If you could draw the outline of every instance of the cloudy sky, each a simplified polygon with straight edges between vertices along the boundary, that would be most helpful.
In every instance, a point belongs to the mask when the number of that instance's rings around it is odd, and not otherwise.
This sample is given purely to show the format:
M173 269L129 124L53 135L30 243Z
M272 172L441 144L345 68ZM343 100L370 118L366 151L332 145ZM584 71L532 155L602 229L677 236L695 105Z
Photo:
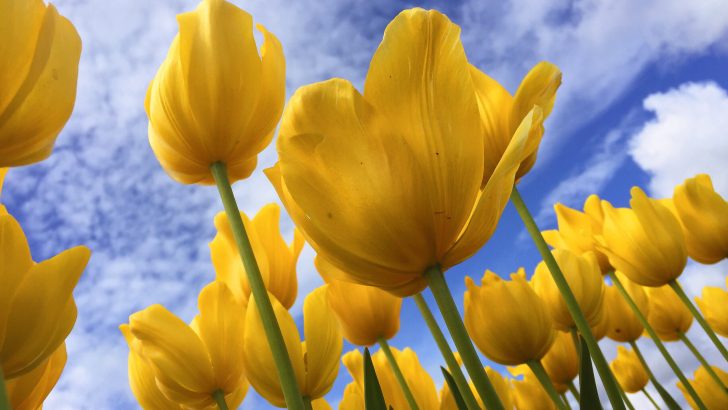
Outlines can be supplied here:
M342 76L360 87L386 24L402 9L414 6L440 9L462 27L462 38L470 60L513 91L529 68L542 59L560 66L564 80L542 145L539 163L519 187L544 230L555 225L552 207L556 201L579 208L588 194L596 193L620 206L627 205L631 185L643 186L654 196L670 196L674 185L699 172L710 173L719 192L728 195L728 30L728 3L722 0L604 1L540 1L534 0L423 2L307 0L234 1L281 38L287 56L287 93L304 84ZM78 322L68 341L69 361L60 383L47 402L47 409L137 409L127 383L127 347L116 327L132 313L158 302L188 321L195 314L197 291L214 277L207 245L214 235L213 216L222 209L214 188L180 186L163 174L147 143L144 93L177 30L175 14L195 8L194 0L59 0L54 3L75 25L84 41L75 111L49 161L9 172L2 200L26 229L35 259L44 259L72 245L87 244L95 253L75 293L79 310ZM478 278L487 267L505 276L523 265L530 273L540 259L513 209L509 206L493 239L473 258L448 272L448 281L460 301L466 274ZM404 301L402 332L391 342L396 347L413 346L440 387L439 358L435 345L422 332L423 324L412 301ZM241 209L250 214L278 198L260 170L275 163L276 152L270 148L260 156L260 165L253 177L234 186ZM694 296L705 285L724 286L728 263L708 267L690 264L681 281ZM293 311L300 317L301 296L321 282L312 266L313 251L307 248L298 264L301 293ZM662 381L681 400L670 372L649 342L641 341ZM689 335L716 364L721 359L696 325ZM690 375L697 364L680 345L667 346ZM328 399L335 405L349 377L343 370ZM244 404L245 409L266 408L266 402L251 392ZM613 342L601 342L610 361L617 354ZM283 228L291 239L292 223L284 215ZM647 404L639 394L634 396L638 409Z

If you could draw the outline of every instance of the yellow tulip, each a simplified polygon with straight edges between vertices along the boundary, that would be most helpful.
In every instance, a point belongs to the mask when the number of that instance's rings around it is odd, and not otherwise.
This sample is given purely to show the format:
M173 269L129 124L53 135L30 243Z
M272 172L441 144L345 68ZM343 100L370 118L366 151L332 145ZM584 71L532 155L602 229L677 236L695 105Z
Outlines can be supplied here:
M647 319L650 325L655 331L660 339L664 341L674 341L679 340L681 334L687 333L693 321L693 317L674 291L667 285L658 288L648 287L644 288L648 297L649 305Z
M324 396L332 387L338 373L339 361L343 347L343 340L336 318L329 308L325 288L321 286L309 294L304 301L303 311L305 340L301 341L300 335L292 316L273 296L271 300L294 371L297 384L303 396L315 400ZM274 359L269 345L264 337L263 323L258 312L256 303L250 303L246 314L245 331L245 342L243 352L244 361L248 372L248 379L257 392L273 405L279 407L285 407L285 401L277 372L271 370L275 368Z
M592 252L580 255L565 249L556 249L552 251L553 256L561 269L588 323L593 327L599 323L602 308L604 289L604 284L599 265L596 258ZM575 326L573 319L560 292L553 279L549 269L543 261L537 265L531 281L534 290L545 303L557 329L563 331L568 331Z
M305 241L299 231L294 228L294 238L290 246L285 243L279 229L280 209L277 204L272 203L263 207L251 221L244 213L240 213L253 248L256 260L266 287L287 310L295 303L297 293L296 265ZM247 305L251 291L247 275L239 254L226 213L222 212L215 217L214 223L218 231L210 246L211 258L216 271L216 279L225 283L235 296Z
M602 274L607 274L612 268L606 256L597 250L594 236L602 234L603 215L601 207L601 201L597 195L590 195L584 203L584 213L557 203L554 207L558 223L558 230L550 230L542 232L547 243L555 248L568 250L578 254L593 252L599 263Z
M728 257L728 201L724 200L714 189L710 176L706 174L700 174L686 180L675 188L673 196L674 205L684 229L688 255L698 262L710 264L715 263Z
M552 410L556 408L548 393L544 389L541 384L531 370L526 365L522 365L515 368L509 368L509 371L515 376L523 376L522 380L512 380L512 389L515 406L517 410Z
M242 401L248 389L242 355L243 347L245 306L233 296L224 283L216 281L206 286L199 295L198 304L200 312L189 326L176 316L160 305L154 305L130 316L128 324L120 327L130 347L129 377L132 390L140 404L146 408L214 408L216 404L213 395L221 391L229 407L236 408Z
M340 277L340 273L334 272L338 269L325 260L317 257L315 261L316 268L327 283L326 288L329 305L336 315L344 336L350 343L361 346L371 346L377 343L380 338L387 340L395 336L400 326L400 315L402 299L377 288L334 279L334 277Z
M486 74L471 66L472 77L477 91L478 103L486 135L485 146L485 163L486 173L492 172L496 167L521 122L535 105L541 107L543 114L543 119L532 127L531 134L532 144L539 145L544 131L543 122L550 114L554 104L557 90L561 83L562 75L557 66L547 62L540 62L530 70L524 78L513 96L496 81ZM537 152L535 151L522 162L515 178L519 179L527 173L535 164Z
M476 286L471 278L465 277L467 289L464 296L464 322L469 334L482 353L491 360L504 365L513 365L541 359L548 351L555 337L552 319L544 303L537 295L525 279L525 274L522 267L517 274L511 274L511 281L505 281L492 272L487 270L481 281L481 287Z
M484 169L485 138L472 73L460 40L460 29L440 12L411 9L400 13L387 27L383 40L372 59L362 95L347 80L335 79L299 88L290 100L282 119L278 143L279 163L266 171L292 218L316 252L346 275L343 280L378 287L402 297L416 294L428 285L424 271L436 265L448 269L473 255L491 236L510 195L519 165L537 149L530 134L532 126L540 126L543 111L537 106L524 118L492 173Z
M608 313L608 327L607 336L614 341L626 343L635 341L640 338L644 330L643 326L625 299L620 293L616 286L606 287L604 302L605 308ZM646 317L649 315L649 304L647 296L644 289L627 278L620 272L615 273L627 292L635 303L642 314Z
M44 401L58 381L65 366L67 358L65 344L64 342L57 348L55 352L48 357L45 362L22 376L6 381L6 385L9 401L13 410L33 410L40 409Z
M391 348L392 352L413 395L419 408L423 410L436 410L439 406L439 400L436 387L433 380L420 363L415 352L407 347L401 351L395 348ZM405 396L396 380L395 376L383 351L379 350L371 356L373 365L387 405L397 409L404 409L409 408ZM359 389L359 392L364 392L363 356L357 349L347 353L342 357L342 361ZM356 392L350 392L354 397ZM351 403L355 402L352 397Z
M615 377L624 391L627 393L635 393L641 391L647 384L649 380L649 375L635 352L620 345L617 348L617 357L610 363L610 367Z
M728 408L728 396L723 387L718 385L714 379L713 379L702 365L694 373L694 380L689 381L708 410L722 410ZM681 382L677 382L677 386L682 392L689 405L694 409L698 409L693 399L688 393ZM728 384L728 373L715 366L711 367L721 380L724 385Z
M52 4L47 5L41 0L0 0L0 38L4 39L0 52L0 138L0 167L21 166L41 161L50 155L57 136L70 117L75 102L78 68L81 50L81 40L71 22L59 14Z
M345 386L342 399L339 405L339 410L360 410L365 408L364 395L362 390L359 385L355 380Z
M90 257L90 250L83 246L68 249L49 259L38 263L33 262L26 238L18 222L10 215L0 208L0 284L0 362L5 378L10 379L23 375L42 363L61 345L70 332L76 320L77 311L72 293Z
M541 359L541 363L549 377L560 392L561 393L567 390L568 385L579 374L579 357L575 346L571 334L566 332L558 331L554 342L547 354Z
M728 337L728 292L718 287L704 287L702 293L702 298L696 297L695 299L707 322L714 331L724 337ZM726 285L728 288L728 276Z
M263 35L264 41L259 55L253 32L253 21L250 14L223 0L202 0L195 11L178 15L179 33L173 41L165 60L148 88L145 106L149 121L148 133L151 147L165 171L176 181L186 184L212 184L214 180L209 167L216 162L224 162L231 182L249 177L257 163L257 154L270 143L283 108L285 96L285 62L281 44L275 36L258 23L257 28Z
M632 198L630 202L631 208L615 208L605 201L602 202L605 215L602 236L597 236L597 249L607 255L612 266L623 273L632 281L643 286L659 287L675 279L682 273L687 261L687 252L684 235L680 223L667 206L654 199L649 198L640 188L634 187L631 191Z
M513 406L512 387L509 379L505 378L498 372L490 367L486 367L486 373L500 400L505 410L512 410ZM440 410L457 410L458 408L448 384L444 383L440 393ZM469 384L474 397L476 398L478 405L482 408L486 408L478 395L471 380Z

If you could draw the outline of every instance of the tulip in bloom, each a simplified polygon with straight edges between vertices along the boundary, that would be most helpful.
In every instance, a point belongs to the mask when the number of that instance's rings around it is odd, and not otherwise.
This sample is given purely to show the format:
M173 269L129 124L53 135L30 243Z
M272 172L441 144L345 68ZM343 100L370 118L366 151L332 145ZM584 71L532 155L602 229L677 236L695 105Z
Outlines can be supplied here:
M486 271L481 281L481 287L476 286L471 278L465 278L467 289L464 296L464 322L469 334L482 353L491 360L504 365L515 365L541 359L549 350L555 337L553 321L544 302L540 299L525 279L525 272L521 268L517 274L511 274L511 281L505 281L491 271Z
M594 254L590 252L583 255L577 254L568 250L557 248L551 252L563 273L586 319L592 327L599 323L602 312L602 306L604 290L604 284L598 262ZM568 331L575 326L573 319L560 292L553 279L549 269L543 261L537 265L531 281L534 290L545 303L554 321L555 327L559 330Z
M702 298L696 297L696 301L706 320L712 329L717 333L724 337L728 337L728 292L718 287L704 287L702 293ZM728 276L726 285L728 286Z
M628 393L635 393L643 390L649 380L649 375L635 352L620 345L617 348L617 357L610 363L610 367L615 377L624 391Z
M284 341L294 370L296 381L303 396L315 400L324 396L332 387L338 373L339 361L343 347L343 340L336 318L329 308L325 288L320 287L309 294L304 301L303 311L305 340L301 341L300 335L292 316L273 296L271 298L276 318L282 332ZM263 335L263 325L256 303L249 303L245 320L245 339L243 356L248 374L248 380L258 393L274 406L282 407L286 405L278 374L270 369L275 369L275 364L271 349Z
M342 276L335 267L323 259L316 257L315 264L317 269L327 283L326 290L330 306L336 315L344 336L350 343L361 346L371 346L375 344L381 339L388 340L395 336L400 326L400 315L402 299L375 287L365 286L339 280L333 278Z
M538 105L526 115L492 170L485 169L485 137L472 70L460 40L460 29L440 12L411 9L402 12L388 25L382 42L372 58L362 95L346 80L334 79L300 88L292 97L283 115L278 142L279 163L266 171L293 220L317 253L346 275L343 280L378 287L402 297L416 294L427 286L426 269L438 265L445 270L472 256L489 239L508 200L521 162L536 150L530 130L542 123L543 111Z
M709 264L719 262L728 256L728 202L714 190L710 176L706 174L700 174L687 180L675 188L673 196L673 202L677 213L684 229L688 255L696 261Z
M506 410L513 410L513 405L512 389L510 380L504 377L498 372L490 367L486 367L486 373L500 400ZM458 410L457 404L448 383L444 383L440 393L440 410ZM478 395L472 382L470 382L470 388L480 407L485 408L484 404Z
M604 301L605 307L608 312L608 329L607 334L610 339L620 342L630 342L635 341L640 338L644 330L643 326L630 307L625 299L620 293L616 286L610 286L606 288ZM616 274L627 292L635 303L640 311L645 317L649 316L649 304L647 296L644 289L640 286L631 281L618 271Z
M259 55L253 32L253 21L250 15L227 1L219 0L202 0L196 10L178 16L179 33L174 39L167 56L148 88L145 106L149 121L148 133L151 146L162 166L171 177L180 183L191 184L195 183L212 184L214 180L210 170L212 163L225 162L231 182L248 177L256 167L258 154L270 143L283 108L285 96L285 61L281 45L277 38L261 25L256 25L265 38Z
M129 379L132 390L142 407L151 409L162 408L216 408L214 394L223 394L229 407L236 408L242 401L248 388L243 360L244 314L245 306L236 299L224 283L216 281L206 286L201 292L198 299L199 313L190 326L160 305L154 305L130 316L129 324L119 326L130 347L129 366Z
M294 228L294 238L290 245L286 244L279 230L280 209L277 204L272 203L263 207L251 221L241 211L241 217L252 245L256 261L267 289L287 310L295 303L297 292L296 264L304 244L303 238L298 230ZM225 283L234 295L247 305L251 291L247 275L235 242L229 221L225 213L221 211L214 220L218 233L210 244L211 258L216 271L216 279Z
M46 5L43 0L0 0L0 36L3 40L3 45L0 49L0 135L0 167L21 166L41 161L50 155L57 136L70 117L75 102L78 68L81 50L81 40L71 22L59 14L52 4Z
M685 334L689 329L693 321L693 317L674 291L667 285L661 287L655 288L648 287L644 288L648 297L649 305L647 319L652 328L654 329L660 339L664 341L675 341L680 339L680 334Z
M723 387L718 385L714 379L708 373L702 365L694 372L694 380L689 381L708 410L719 410L728 408L728 396ZM698 407L681 382L678 382L677 385L692 409L698 409ZM728 373L715 366L711 367L721 380L725 386L728 384Z
M12 379L27 373L43 363L59 348L72 329L76 319L77 311L72 293L90 257L90 250L83 246L71 248L47 260L37 263L32 260L26 237L17 221L2 208L0 208L0 309L0 363L5 379Z
M513 391L512 391L516 410L554 410L556 408L554 403L533 372L525 365L522 365L515 368L509 368L509 371L515 376L522 376L522 380L512 380Z
M684 235L680 223L667 206L654 199L649 198L640 188L634 187L631 191L632 198L630 202L631 208L615 208L605 201L602 202L605 215L602 236L597 236L597 249L607 255L612 266L621 272L634 282L643 286L658 287L678 278L682 272L687 262L687 251Z
M44 401L58 381L65 366L67 358L65 343L59 346L54 353L49 356L46 361L22 376L6 381L6 385L9 401L13 410L36 410L41 408Z
M562 393L568 389L568 385L579 374L579 358L577 349L574 344L571 334L567 332L558 331L554 342L545 356L541 359L541 363L549 377L558 391Z

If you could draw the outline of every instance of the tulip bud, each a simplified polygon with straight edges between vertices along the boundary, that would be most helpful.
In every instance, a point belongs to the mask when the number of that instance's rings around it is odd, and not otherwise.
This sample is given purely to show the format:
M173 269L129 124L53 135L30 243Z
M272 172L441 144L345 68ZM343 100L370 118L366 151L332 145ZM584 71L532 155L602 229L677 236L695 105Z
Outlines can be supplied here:
M591 326L595 326L599 321L603 302L604 285L599 266L595 256L592 252L580 255L564 249L556 249L551 252L564 275L586 319ZM550 270L542 260L537 266L531 281L534 290L545 303L551 315L558 330L568 331L575 326L573 319L560 292L553 279Z
M552 319L544 303L526 281L524 271L520 268L519 273L511 274L511 281L505 281L492 272L487 270L481 281L482 287L477 287L469 276L465 279L467 289L464 296L464 323L469 334L482 353L491 360L504 365L513 365L541 359L550 348L555 336Z
M658 288L648 287L644 288L648 297L648 306L649 304L647 319L650 325L655 331L660 339L664 341L675 341L680 339L680 334L685 334L689 329L693 321L693 317L690 312L682 302L674 291L667 285Z
M81 50L81 40L72 23L59 14L52 4L46 5L42 0L0 1L0 27L4 44L0 51L0 127L0 168L26 165L43 160L50 155L57 136L70 117L75 102L78 68Z
M285 61L281 45L277 38L261 25L257 25L265 40L259 52L254 38L252 17L231 3L221 0L202 0L195 11L178 15L179 33L174 39L167 56L148 88L145 106L149 121L149 142L162 167L176 181L186 184L212 184L214 180L210 168L216 162L224 162L231 182L247 178L257 165L257 154L269 144L283 109L285 94Z
M541 363L549 377L560 392L564 392L568 388L568 384L579 374L579 357L575 346L571 334L566 332L558 331L554 342L545 356L541 359Z
M604 303L605 308L608 312L608 329L607 334L610 339L620 342L633 342L640 338L645 329L625 299L620 293L616 286L606 287ZM649 315L649 304L647 296L643 288L631 281L619 272L615 273L627 292L635 303L642 314L646 317Z
M708 410L716 410L728 408L728 395L723 387L719 385L709 374L702 365L694 373L694 380L688 380ZM677 386L682 392L686 400L693 409L699 409L691 396L684 387L682 383L678 381ZM728 373L716 366L711 366L712 368L724 385L728 385Z
M714 331L724 337L728 337L728 292L718 287L704 287L702 293L702 298L695 297L695 299L707 322ZM727 278L727 288L728 286L728 276Z
M647 384L649 380L649 375L635 352L620 345L617 348L617 357L610 363L610 367L613 373L623 390L628 393L635 393L641 391Z
M12 409L17 410L33 410L40 409L44 401L58 381L65 366L67 358L65 342L58 347L54 353L50 355L46 361L25 374L16 378L5 381L8 397Z
M715 263L728 257L728 202L714 190L710 176L706 174L700 174L686 180L675 188L673 196L674 205L684 230L688 256L699 262L709 264Z

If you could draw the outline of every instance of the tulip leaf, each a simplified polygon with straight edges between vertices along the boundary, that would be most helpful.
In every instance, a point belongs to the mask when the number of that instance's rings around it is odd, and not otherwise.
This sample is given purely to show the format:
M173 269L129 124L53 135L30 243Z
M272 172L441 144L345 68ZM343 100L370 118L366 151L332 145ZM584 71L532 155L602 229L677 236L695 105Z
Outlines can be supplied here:
M589 351L586 343L583 337L580 336L580 370L579 374L580 394L579 404L581 409L602 410L594 375Z
M467 410L467 407L462 395L459 390L457 384L452 376L445 368L441 366L441 370L454 399L458 410Z
M365 348L364 357L364 388L365 410L386 410L387 408L383 395L371 358L368 348Z
M653 384L669 410L680 410L681 408L679 404L675 400L666 390L660 383L653 379Z

